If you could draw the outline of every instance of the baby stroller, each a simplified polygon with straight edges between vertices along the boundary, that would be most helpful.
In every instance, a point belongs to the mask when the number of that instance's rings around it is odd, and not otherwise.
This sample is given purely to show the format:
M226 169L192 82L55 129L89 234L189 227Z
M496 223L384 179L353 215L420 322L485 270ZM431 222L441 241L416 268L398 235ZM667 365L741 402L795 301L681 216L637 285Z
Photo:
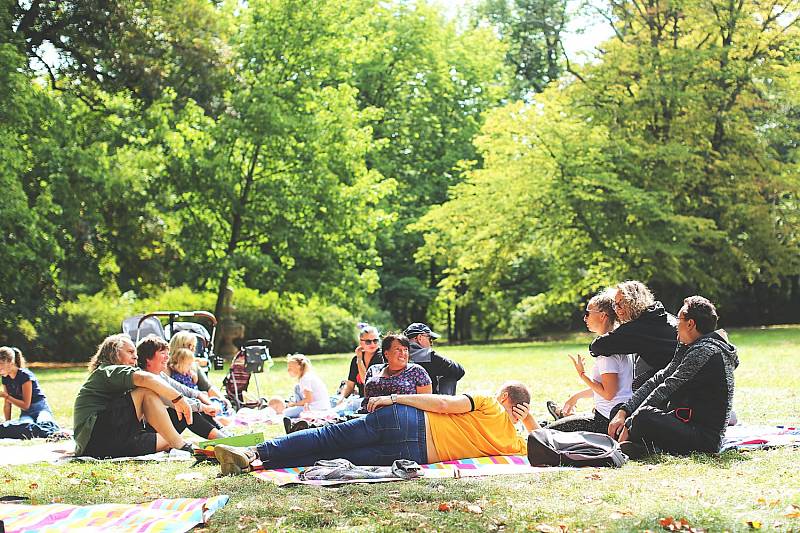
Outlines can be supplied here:
M217 320L213 314L205 311L190 311L186 312L172 311L157 311L142 315L138 315L124 319L122 323L122 332L127 334L137 343L142 338L152 333L168 342L174 334L180 331L188 331L194 334L196 338L195 360L198 367L207 374L213 364L214 370L222 370L224 363L223 359L215 355L213 351ZM180 321L181 318L199 320L203 322L191 321ZM167 325L162 324L162 318L167 318Z
M254 408L263 408L267 402L261 397L257 377L253 376L256 384L257 395L255 400L247 401L243 393L247 391L250 381L251 375L264 372L264 368L269 369L273 364L269 351L270 340L258 338L246 341L241 347L232 361L229 372L223 381L227 398L237 410L243 407Z

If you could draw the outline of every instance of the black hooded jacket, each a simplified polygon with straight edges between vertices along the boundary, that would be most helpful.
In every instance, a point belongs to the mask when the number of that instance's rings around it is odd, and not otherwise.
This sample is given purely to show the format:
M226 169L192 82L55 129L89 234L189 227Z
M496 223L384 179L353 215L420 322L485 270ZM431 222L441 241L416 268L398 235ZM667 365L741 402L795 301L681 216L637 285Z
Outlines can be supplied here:
M456 362L436 353L432 348L425 348L412 341L410 344L409 357L410 361L423 367L428 373L432 381L432 391L435 395L439 393L439 381L443 379L457 381L461 379L465 374L464 368Z
M655 302L636 319L622 324L612 331L598 337L591 343L589 348L592 356L607 356L621 354L634 354L648 365L655 372L665 367L671 360L678 346L676 327L661 302Z
M734 378L733 373L739 363L736 347L723 339L718 333L712 332L687 345L679 345L670 364L645 383L622 407L629 415L628 421L633 420L642 406L651 406L669 411L677 410L684 421L700 426L714 435L718 450L726 428L732 405L734 390Z

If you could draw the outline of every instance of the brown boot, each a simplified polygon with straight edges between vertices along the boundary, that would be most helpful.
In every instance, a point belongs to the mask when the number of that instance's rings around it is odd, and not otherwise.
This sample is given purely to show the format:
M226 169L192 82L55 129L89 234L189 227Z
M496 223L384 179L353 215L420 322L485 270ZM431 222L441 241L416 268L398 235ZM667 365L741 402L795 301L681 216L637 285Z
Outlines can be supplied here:
M245 447L235 447L221 444L217 444L214 449L215 457L219 461L223 475L237 475L252 470L252 463L258 458L258 454L253 448Z

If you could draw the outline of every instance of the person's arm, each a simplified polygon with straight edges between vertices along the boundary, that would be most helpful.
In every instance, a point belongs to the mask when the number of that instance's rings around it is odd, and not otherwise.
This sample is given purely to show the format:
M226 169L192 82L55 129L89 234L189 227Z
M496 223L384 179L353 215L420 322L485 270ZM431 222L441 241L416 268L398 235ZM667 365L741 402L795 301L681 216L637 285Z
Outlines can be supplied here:
M4 416L6 421L11 420L12 404L8 401L8 397L6 397L6 399L4 403Z
M352 394L355 389L355 383L347 379L341 393L341 399L343 400L347 398Z
M432 384L429 383L429 384L421 386L417 386L416 389L417 394L431 394L432 392Z
M177 381L173 378L165 373L162 373L160 376L168 385L177 391L181 394L189 398L196 399L200 399L200 395L205 394L198 389L196 389L187 386Z
M367 409L370 413L381 407L387 406L396 403L413 407L424 411L447 414L458 414L470 412L472 409L472 401L465 395L450 396L430 394L416 394L406 395L401 395L379 396L371 398L368 402Z
M355 351L356 357L356 362L359 376L364 384L366 381L367 367L364 359L365 351L358 346Z
M185 419L188 423L192 423L192 417L191 408L186 399L183 395L169 385L158 376L142 370L138 370L132 374L131 378L134 386L148 389L154 392L160 396L169 400L178 414L180 419Z
M412 375L415 382L416 394L432 394L432 382L431 378L423 367L415 365L411 369Z
M525 427L529 432L537 429L541 429L541 427L529 411L529 403L522 403L514 405L512 409L517 421L521 421Z
M615 397L619 389L619 377L617 373L607 372L603 372L605 366L610 363L603 362L600 371L601 382L596 382L589 378L585 371L584 366L583 356L579 354L575 357L569 355L581 380L593 391L606 400L610 400ZM595 364L601 365L601 358L599 358Z
M6 395L6 401L10 403L24 411L30 407L32 396L32 382L29 380L22 384L21 393L22 391L22 399L18 399L14 397L9 394Z
M568 416L573 414L578 401L584 398L588 398L592 397L592 389L588 388L575 393L571 396L565 403L562 408L562 416Z

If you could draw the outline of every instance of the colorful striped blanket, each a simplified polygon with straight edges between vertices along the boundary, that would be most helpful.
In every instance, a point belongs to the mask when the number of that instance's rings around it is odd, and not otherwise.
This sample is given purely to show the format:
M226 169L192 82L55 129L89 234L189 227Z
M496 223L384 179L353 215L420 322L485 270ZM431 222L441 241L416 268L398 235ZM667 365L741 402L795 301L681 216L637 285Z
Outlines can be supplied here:
M134 531L144 533L183 533L201 524L205 524L212 514L226 504L229 498L226 494L209 498L193 499L161 499L139 505L105 504L83 506L59 504L39 505L0 504L0 518L4 523L6 533L26 532L57 533L70 530L77 530L88 533L110 531Z
M515 474L538 473L546 471L554 471L562 469L555 467L531 467L526 456L493 456L440 462L432 464L422 465L423 473L422 477L426 479L447 478L456 478ZM398 478L386 478L351 480L303 480L299 476L305 467L268 470L258 470L250 473L259 479L272 482L279 486L294 484L302 484L320 486L337 485L348 483L370 483L394 481L402 481Z

